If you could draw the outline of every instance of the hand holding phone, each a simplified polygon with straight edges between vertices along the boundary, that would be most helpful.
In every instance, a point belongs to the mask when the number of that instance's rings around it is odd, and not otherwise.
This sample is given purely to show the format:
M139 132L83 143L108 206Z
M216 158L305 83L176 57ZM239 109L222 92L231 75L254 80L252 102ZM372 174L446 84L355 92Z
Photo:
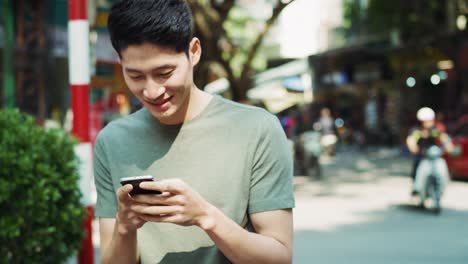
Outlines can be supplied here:
M126 185L127 184L131 184L133 187L132 192L131 190L129 194L132 196L134 195L149 194L161 194L161 192L160 191L150 190L146 190L139 187L140 183L144 181L153 181L153 176L149 175L143 175L145 176L141 176L125 177L120 179L120 182L122 186Z

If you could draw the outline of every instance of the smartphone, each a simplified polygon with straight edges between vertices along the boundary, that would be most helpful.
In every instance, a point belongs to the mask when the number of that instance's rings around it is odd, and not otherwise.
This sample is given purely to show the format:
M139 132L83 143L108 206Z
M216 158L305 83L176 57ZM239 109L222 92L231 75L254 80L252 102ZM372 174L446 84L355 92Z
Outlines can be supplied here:
M153 176L149 175L145 175L143 176L139 176L125 177L120 179L120 182L122 186L128 184L132 184L133 188L129 193L132 197L134 195L147 194L161 194L161 192L160 191L148 190L143 189L139 186L141 182L148 181L153 181Z

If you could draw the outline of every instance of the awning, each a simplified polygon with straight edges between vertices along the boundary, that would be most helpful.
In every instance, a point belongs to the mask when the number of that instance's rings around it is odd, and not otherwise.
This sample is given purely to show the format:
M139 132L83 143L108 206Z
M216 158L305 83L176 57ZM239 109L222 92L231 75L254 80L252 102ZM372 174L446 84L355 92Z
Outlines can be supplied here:
M304 92L305 88L304 83L300 76L293 76L287 78L282 81L283 85L289 90L296 92Z
M254 78L255 84L257 85L265 82L269 82L275 80L281 80L293 76L297 76L309 72L310 70L309 64L307 59L298 59L300 60L295 60L291 62L286 63L277 67L270 69L258 74Z
M272 82L263 84L258 86L251 89L247 92L247 99L253 100L262 101L267 109L269 111L276 114L287 109L304 101L303 93L296 93L288 91L283 84L281 80Z
M276 114L296 105L300 104L304 102L304 92L307 88L302 77L305 74L309 74L310 70L308 62L306 59L299 59L265 71L255 76L254 81L255 85L256 86L247 91L247 98L251 100L262 101L267 109L269 111Z

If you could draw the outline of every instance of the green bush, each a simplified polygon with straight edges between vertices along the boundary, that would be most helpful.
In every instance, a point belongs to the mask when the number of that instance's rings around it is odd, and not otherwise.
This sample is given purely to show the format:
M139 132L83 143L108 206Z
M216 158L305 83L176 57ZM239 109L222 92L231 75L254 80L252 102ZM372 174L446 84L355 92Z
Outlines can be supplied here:
M1 110L0 115L0 258L0 263L62 263L79 249L84 232L83 227L85 212L84 207L80 204L81 193L78 186L79 177L77 168L78 164L73 148L76 140L60 129L49 130L36 126L33 118L16 110Z

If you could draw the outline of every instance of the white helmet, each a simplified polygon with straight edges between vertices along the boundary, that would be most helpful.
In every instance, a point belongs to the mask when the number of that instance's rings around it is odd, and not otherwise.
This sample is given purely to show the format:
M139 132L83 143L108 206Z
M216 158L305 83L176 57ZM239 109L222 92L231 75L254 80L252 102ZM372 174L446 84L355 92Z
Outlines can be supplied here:
M422 107L424 108L419 109L417 113L417 119L422 122L427 121L433 121L435 118L435 113L431 108L427 107Z

